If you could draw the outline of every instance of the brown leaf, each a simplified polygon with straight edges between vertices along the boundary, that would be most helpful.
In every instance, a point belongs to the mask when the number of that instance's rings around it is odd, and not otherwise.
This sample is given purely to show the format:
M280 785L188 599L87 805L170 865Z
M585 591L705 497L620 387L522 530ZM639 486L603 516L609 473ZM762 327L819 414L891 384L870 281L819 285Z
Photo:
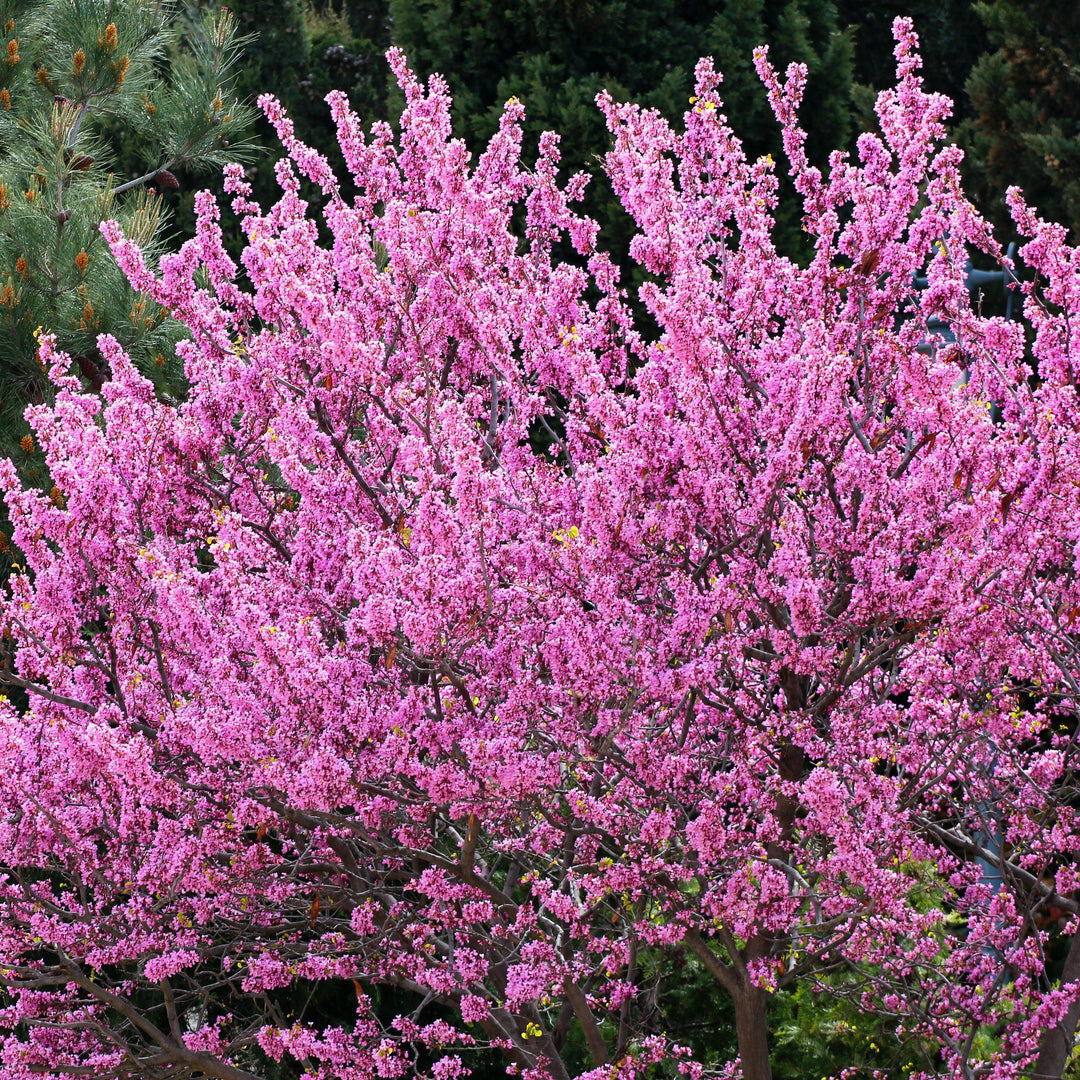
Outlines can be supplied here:
M317 894L311 905L309 915L311 924L314 925L319 915L321 903L320 898Z
M854 268L857 273L864 275L872 274L879 264L880 258L880 251L875 249L863 254Z
M78 365L82 374L90 381L95 391L100 391L104 384L106 378L96 363L88 357L80 355L75 359Z

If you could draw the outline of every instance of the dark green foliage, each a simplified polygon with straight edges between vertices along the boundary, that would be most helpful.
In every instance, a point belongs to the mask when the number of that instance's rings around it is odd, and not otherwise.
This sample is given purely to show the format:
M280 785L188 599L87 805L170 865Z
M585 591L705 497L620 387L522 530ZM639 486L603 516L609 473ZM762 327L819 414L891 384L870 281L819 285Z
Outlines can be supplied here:
M699 47L713 57L725 77L721 89L728 119L751 159L770 152L779 163L784 161L778 128L751 60L755 45L768 43L771 61L781 72L792 60L806 63L809 77L802 112L810 161L823 167L831 150L847 148L855 132L852 122L853 50L851 31L842 30L833 0L803 0L784 4L758 0L729 0L712 19ZM779 171L783 179L776 240L783 253L798 258L805 254L801 229L802 208L786 179L786 171L781 164Z
M310 53L311 43L299 0L232 0L230 6L243 33L250 36L245 52L244 68L238 79L237 89L241 96L252 98L263 92L277 92L277 87L290 85L305 70Z
M751 62L754 47L769 42L774 63L802 60L809 65L806 117L810 130L810 152L819 160L837 145L845 145L850 131L852 53L850 37L840 29L833 0L791 0L783 4L760 0L581 0L390 0L394 36L419 74L444 73L454 97L456 132L477 149L496 129L503 102L515 95L526 105L526 153L544 129L558 130L567 171L585 168L595 175L584 208L603 225L602 242L614 252L624 251L631 227L599 172L598 159L608 147L607 129L593 101L598 90L607 88L617 100L632 100L658 110L678 126L692 92L694 63L703 55L712 54L724 75L725 110L751 158L780 149L778 130ZM789 201L782 215L784 246L799 251L798 212Z
M786 3L770 3L765 0L732 0L710 6L717 9L697 47L715 58L717 67L725 74L722 92L729 120L752 158L766 152L778 153L780 145L776 124L752 63L752 49L759 44L769 44L771 62L782 71L793 59L807 64L809 71L803 119L808 135L808 151L812 160L822 165L832 150L846 147L851 133L851 83L854 59L851 32L842 30L836 4L829 0L803 0Z
M347 91L354 109L367 121L387 118L387 94L391 81L384 55L391 42L391 24L387 0L341 0L340 10L335 10L334 0L321 0L305 7L313 47L307 82L300 87L308 97L323 102L324 92L335 88Z
M1050 4L1031 0L995 0L973 5L996 51L986 54L973 69L967 84L974 116L961 132L969 153L967 182L985 211L1001 226L1010 228L1003 197L1008 186L1017 185L1044 216L1060 221L1075 231L1080 229L1080 67L1080 7L1074 4Z

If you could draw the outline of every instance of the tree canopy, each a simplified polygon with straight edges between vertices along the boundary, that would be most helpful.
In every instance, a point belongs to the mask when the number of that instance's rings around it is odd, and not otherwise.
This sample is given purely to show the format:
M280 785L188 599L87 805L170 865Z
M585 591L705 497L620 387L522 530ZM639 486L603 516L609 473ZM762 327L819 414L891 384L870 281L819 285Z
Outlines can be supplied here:
M1003 195L1010 185L1019 185L1044 215L1075 230L1080 229L1080 181L1076 180L1080 157L1080 78L1074 61L1080 42L1080 12L1072 5L1046 5L1023 0L998 0L972 5L984 24L994 51L985 53L973 68L966 86L974 114L964 136L970 152L967 171L973 192L995 221L1004 226L1008 218Z
M0 703L0 1058L9 1076L124 1078L462 1076L481 1047L527 1078L732 1074L711 1039L666 1032L661 1010L677 959L694 965L733 1012L742 1076L768 1080L777 1055L768 1001L792 986L882 1017L897 1031L888 1066L913 1077L1060 1075L1075 1031L1080 938L1071 937L1063 981L1051 964L1055 911L1075 931L1077 641L1080 432L1070 320L1078 297L1075 251L1013 191L1009 204L1040 282L1023 285L1024 325L972 311L964 281L965 244L1001 259L990 229L963 193L957 149L943 142L947 101L923 90L911 23L897 21L897 84L878 98L879 130L819 171L797 118L808 72L756 54L815 256L802 266L776 250L777 161L748 155L725 121L718 72L702 60L680 131L655 112L602 95L610 184L638 227L629 252L652 277L640 297L660 335L642 333L596 222L576 212L586 179L559 180L559 138L547 134L522 165L522 104L511 99L479 158L454 137L445 82L420 83L397 51L390 55L406 104L400 127L363 130L341 94L331 100L355 200L270 97L261 103L288 152L275 205L259 208L238 165L226 173L247 240L241 288L212 196L199 195L197 238L151 268L135 236L108 222L104 235L131 285L186 325L187 401L161 401L115 336L97 339L114 377L91 395L49 333L39 343L57 397L29 414L58 490L49 499L0 468L24 562L0 605L4 682L31 704ZM326 990L334 1014L289 1016L290 1001ZM301 173L322 192L326 245L299 190Z

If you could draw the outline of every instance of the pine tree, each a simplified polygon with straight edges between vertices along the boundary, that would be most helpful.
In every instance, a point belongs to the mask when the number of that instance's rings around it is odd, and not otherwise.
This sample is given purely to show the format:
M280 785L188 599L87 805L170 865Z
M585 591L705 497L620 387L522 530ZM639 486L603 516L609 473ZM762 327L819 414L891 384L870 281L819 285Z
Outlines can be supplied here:
M165 223L159 190L176 186L176 170L213 171L246 152L244 133L253 111L230 95L229 84L242 42L226 9L185 29L168 5L140 0L8 0L0 5L6 41L0 76L0 453L33 451L21 418L27 404L47 398L51 390L37 359L37 328L52 330L76 362L88 389L99 389L110 374L96 345L99 333L113 334L164 393L180 393L181 381L172 347L183 330L161 308L135 293L116 266L98 229L102 219L120 220L154 260L165 248ZM134 176L113 171L120 146L127 162L138 157Z
M228 4L245 39L243 68L237 72L233 88L241 99L254 101L262 92L273 92L290 116L301 140L325 153L343 180L343 195L354 195L336 140L336 127L324 98L334 88L347 94L351 107L368 122L389 118L387 103L390 74L384 54L391 41L386 0L231 0ZM283 154L270 124L258 113L252 134L261 154L245 171L256 201L267 207L281 197L274 167ZM194 194L197 189L183 170L176 170L181 190L165 193L165 199L172 209L177 233L186 238L195 234ZM226 213L221 223L226 248L236 260L246 243L237 219ZM186 18L214 11L221 0L186 0ZM220 198L224 191L221 177L215 174L199 181L198 188L207 187ZM317 190L302 186L304 198L318 198Z
M987 213L1000 226L1009 227L1003 196L1008 186L1017 184L1044 215L1080 232L1080 73L1075 62L1080 43L1080 10L1073 4L1049 4L1028 0L994 0L973 5L997 51L986 54L972 70L967 86L975 117L963 132L968 154L967 181Z

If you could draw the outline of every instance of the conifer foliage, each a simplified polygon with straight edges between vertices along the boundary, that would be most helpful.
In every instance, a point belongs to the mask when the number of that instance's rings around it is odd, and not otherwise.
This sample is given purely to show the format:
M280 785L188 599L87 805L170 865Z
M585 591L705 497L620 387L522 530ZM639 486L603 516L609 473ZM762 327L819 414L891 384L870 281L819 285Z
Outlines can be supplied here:
M139 0L8 0L0 6L4 35L0 74L0 428L5 449L25 434L20 415L28 402L41 401L51 390L38 365L35 331L44 327L74 360L85 383L99 389L110 372L96 344L99 333L109 333L162 389L178 390L173 344L183 329L158 306L133 290L107 251L98 229L101 220L117 219L153 260L161 249L164 225L157 190L176 186L175 169L216 170L244 153L244 131L254 113L229 94L230 81L240 45L230 16L224 8L180 39L170 5ZM111 172L117 140L137 149L138 172L129 176Z
M1041 285L1023 285L1024 327L972 311L964 280L965 244L1000 260L1001 250L961 189L957 148L941 144L948 101L923 91L911 24L897 20L897 86L878 98L879 130L821 172L809 163L797 116L807 71L756 55L816 255L801 268L774 247L777 163L747 156L725 121L717 71L706 58L678 132L653 111L598 98L612 141L606 172L638 230L630 252L654 278L641 295L659 334L642 334L594 222L574 212L586 179L559 180L558 136L543 135L534 168L521 165L523 105L510 99L497 132L476 161L452 134L445 82L419 83L396 51L390 57L407 102L398 139L385 123L365 135L340 94L330 100L358 196L346 201L324 157L300 143L277 101L261 102L289 153L275 206L257 207L239 165L226 175L247 236L245 292L222 245L217 204L200 194L198 237L152 271L137 240L112 221L103 231L131 285L185 323L186 402L160 401L115 336L97 338L113 378L89 395L51 334L40 340L57 399L31 411L60 498L25 488L10 462L0 472L26 563L0 604L5 683L29 695L28 710L0 702L0 1051L5 1078L460 1078L481 1045L526 1080L734 1075L735 1065L671 1037L656 1018L669 956L690 957L732 1004L745 1080L772 1077L769 997L797 984L889 1018L904 1076L1057 1076L1076 1027L1076 975L1060 983L1048 961L1052 912L1077 930L1080 458L1077 254L1012 191L1009 202ZM290 1015L286 1004L323 989L340 1005L335 1018ZM301 172L322 191L327 247L299 193ZM413 996L396 1016L373 1005L381 989Z
M1074 4L1046 4L1031 0L990 0L972 6L984 24L994 51L986 53L974 67L966 84L974 115L963 134L969 148L967 171L972 188L995 221L1004 223L1009 219L1003 195L1010 184L1019 184L1043 214L1080 234L1080 72L1075 64L1080 42L1080 9Z

